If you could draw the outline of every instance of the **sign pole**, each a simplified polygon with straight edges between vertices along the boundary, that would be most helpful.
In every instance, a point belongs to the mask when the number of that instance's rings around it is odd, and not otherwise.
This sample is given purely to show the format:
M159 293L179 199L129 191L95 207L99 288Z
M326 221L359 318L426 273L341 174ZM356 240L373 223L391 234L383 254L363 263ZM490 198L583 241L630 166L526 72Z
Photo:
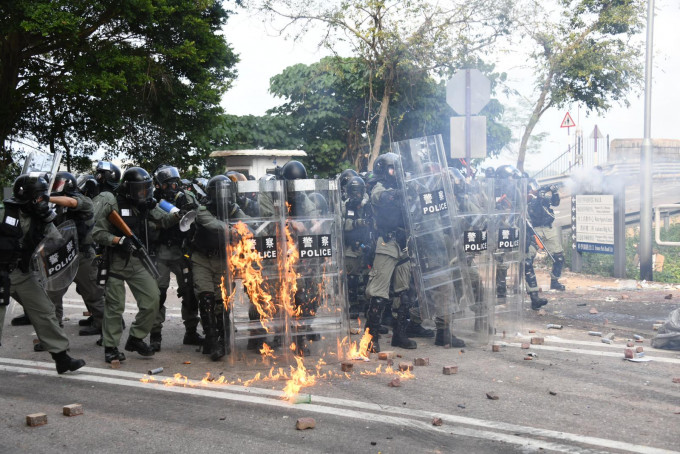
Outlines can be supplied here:
M465 161L468 176L471 176L470 159L471 161L471 115L472 117L471 108L471 80L470 69L465 69L465 118L466 116L465 131L466 140L465 149Z

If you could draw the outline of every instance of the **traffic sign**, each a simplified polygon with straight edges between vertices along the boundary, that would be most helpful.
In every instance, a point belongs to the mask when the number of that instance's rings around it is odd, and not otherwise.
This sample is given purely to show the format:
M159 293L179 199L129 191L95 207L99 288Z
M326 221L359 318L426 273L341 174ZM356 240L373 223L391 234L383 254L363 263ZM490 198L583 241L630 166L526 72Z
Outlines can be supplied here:
M563 128L567 128L574 127L575 123L569 113L570 112L567 112L562 122L560 127Z
M467 83L466 72L469 72L470 108L469 115L477 115L486 105L490 99L490 80L482 73L477 69L465 69L457 72L446 84L446 98L447 104L451 106L455 112L461 115L467 115L466 108L466 95Z

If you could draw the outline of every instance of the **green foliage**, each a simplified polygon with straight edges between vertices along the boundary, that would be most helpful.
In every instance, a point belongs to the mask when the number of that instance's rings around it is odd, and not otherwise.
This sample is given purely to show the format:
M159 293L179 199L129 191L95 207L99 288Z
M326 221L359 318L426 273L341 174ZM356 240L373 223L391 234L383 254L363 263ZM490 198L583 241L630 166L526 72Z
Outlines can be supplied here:
M0 166L7 166L17 139L30 142L53 151L63 150L67 167L82 168L94 150L103 150L108 157L121 156L145 167L154 167L157 163L171 161L184 170L199 162L210 146L207 136L220 112L219 100L236 75L232 68L238 59L220 32L229 14L218 0L135 0L74 2L63 0L26 0L3 2L0 7L3 20L0 24L0 133Z

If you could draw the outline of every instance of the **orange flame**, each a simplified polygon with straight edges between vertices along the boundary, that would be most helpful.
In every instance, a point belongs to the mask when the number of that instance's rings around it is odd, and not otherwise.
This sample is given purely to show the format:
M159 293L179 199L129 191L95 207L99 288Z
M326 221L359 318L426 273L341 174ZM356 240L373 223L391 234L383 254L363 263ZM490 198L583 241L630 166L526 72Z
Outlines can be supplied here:
M316 382L316 375L307 374L307 370L303 363L303 358L295 355L295 359L297 363L297 368L290 366L291 372L291 378L288 380L284 389L282 398L290 400L294 398L299 393L300 389L304 387L313 386Z
M341 341L341 345L342 344L348 345L347 350L346 358L350 359L354 359L368 361L369 347L371 346L372 336L367 328L364 333L358 345L356 341L349 343L346 337Z
M262 357L263 361L267 358L277 359L276 358L274 354L274 350L267 344L263 342L262 348L259 351Z

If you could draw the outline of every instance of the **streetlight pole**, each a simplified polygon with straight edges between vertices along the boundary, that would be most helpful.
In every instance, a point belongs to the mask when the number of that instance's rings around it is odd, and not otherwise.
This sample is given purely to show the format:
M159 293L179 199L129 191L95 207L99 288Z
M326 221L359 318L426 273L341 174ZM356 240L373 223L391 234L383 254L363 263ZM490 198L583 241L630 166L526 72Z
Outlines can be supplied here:
M652 254L652 164L653 148L651 136L651 102L652 80L653 34L654 12L654 0L648 0L647 13L646 55L645 76L644 134L641 152L641 174L642 178L640 208L640 246L639 250L640 264L640 278L644 280L653 281Z

